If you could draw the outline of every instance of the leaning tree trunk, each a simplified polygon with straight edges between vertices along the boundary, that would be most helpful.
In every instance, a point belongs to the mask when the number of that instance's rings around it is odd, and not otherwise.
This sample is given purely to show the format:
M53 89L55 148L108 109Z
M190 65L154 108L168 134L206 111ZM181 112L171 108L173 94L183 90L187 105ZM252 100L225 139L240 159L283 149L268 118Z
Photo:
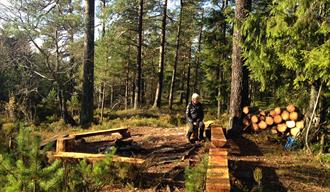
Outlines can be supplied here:
M304 140L305 145L308 149L308 143L310 139L309 140L311 134L309 133L313 133L313 130L315 130L315 125L313 125L313 117L317 116L317 111L315 110L314 112L314 108L316 109L317 104L318 100L318 90L320 85L318 81L314 81L311 86L309 100L309 104L307 110L305 114L305 124L307 127L308 128L304 129L301 135L302 137L298 138L301 140Z
M231 85L230 106L230 110L229 115L230 113L229 126L226 131L234 134L238 134L241 132L242 124L242 106L243 84L243 64L244 64L242 56L242 50L241 46L242 38L240 30L243 20L245 16L246 9L245 8L248 1L246 0L236 0L236 4L235 17L236 22L234 28L233 37L232 60L232 66Z
M170 86L169 99L169 109L172 109L174 94L174 88L176 76L178 62L179 54L180 45L181 27L182 23L183 5L183 0L180 0L180 6L181 4L180 12L178 28L177 34L176 45L175 57L173 69L172 74L171 82Z
M134 94L134 109L136 109L139 107L141 91L142 70L142 41L143 23L143 12L144 0L140 0L139 7L139 12L138 31L138 39L137 54L136 73L135 91Z
M93 120L93 103L94 81L94 14L95 0L85 0L85 6L86 4L85 13L85 30L84 49L83 72L83 88L81 105L80 122L82 127L89 127Z
M166 39L165 41L166 33L166 27L167 9L167 0L164 0L163 12L162 25L161 43L160 50L159 70L158 73L158 82L156 92L155 100L153 106L154 108L157 107L159 108L161 105L161 101L163 85L164 74L165 56L165 45Z

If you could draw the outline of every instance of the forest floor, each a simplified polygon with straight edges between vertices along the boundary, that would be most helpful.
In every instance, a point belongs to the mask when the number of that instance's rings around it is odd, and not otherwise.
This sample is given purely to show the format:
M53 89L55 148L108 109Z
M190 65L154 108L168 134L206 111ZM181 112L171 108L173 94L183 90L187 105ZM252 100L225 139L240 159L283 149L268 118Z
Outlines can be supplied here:
M309 192L330 192L330 164L326 165L322 164L312 156L307 155L302 151L286 151L281 144L275 142L266 134L263 133L259 134L245 134L240 138L229 140L230 153L229 158L229 167L231 175L231 184L234 191L252 191L257 185L254 179L253 173L256 168L260 168L262 170L261 191L278 192L284 191Z
M186 127L172 128L163 128L141 127L136 127L128 129L132 138L139 148L138 150L134 150L134 156L142 158L146 160L145 166L141 175L139 187L131 187L129 186L125 188L119 187L116 190L113 186L105 189L104 191L118 192L133 191L151 191L149 192L158 191L185 191L185 186L184 171L186 167L200 162L205 152L202 144L193 144L187 143L185 137L186 131Z
M280 143L276 142L266 133L256 134L243 134L242 138L228 139L229 156L229 168L232 191L255 191L257 184L254 179L253 171L257 168L262 169L261 191L278 192L284 191L315 192L330 192L330 165L323 165L313 157L307 155L301 151L285 151ZM185 167L199 163L207 152L207 143L195 144L188 144L185 138L186 130L186 126L174 128L148 127L141 126L139 127L129 127L132 142L128 146L123 146L117 151L119 155L140 158L146 160L144 167L139 171L138 184L129 184L118 186L105 187L103 191L119 192L134 191L185 191ZM94 146L94 151L102 149L103 151L107 144L102 142ZM110 138L102 138L106 140Z

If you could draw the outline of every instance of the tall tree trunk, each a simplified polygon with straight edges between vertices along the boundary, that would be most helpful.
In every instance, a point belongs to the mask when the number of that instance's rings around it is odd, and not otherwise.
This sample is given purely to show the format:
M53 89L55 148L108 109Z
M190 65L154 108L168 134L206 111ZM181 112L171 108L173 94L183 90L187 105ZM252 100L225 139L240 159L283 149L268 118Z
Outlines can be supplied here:
M199 73L198 70L199 72L200 63L201 47L203 31L204 22L203 24L204 16L204 8L202 11L202 15L200 28L199 32L198 47L196 58L195 75L194 84L193 88L195 93L196 92L200 92L198 90L199 77Z
M188 62L187 77L186 93L186 103L185 103L187 107L189 101L190 95L190 80L191 70L192 54L192 45L190 42L190 47L189 51Z
M218 79L218 83L217 92L218 90L217 97L217 118L219 119L221 115L222 111L222 105L221 96L222 92L221 89L222 91L221 87L223 80L223 73L220 68L220 65L217 72L218 73L217 75Z
M114 90L113 85L110 85L110 107L114 106L113 105L114 97Z
M102 93L101 104L101 112L100 117L101 115L100 120L102 123L103 121L104 111L105 97L106 89L105 82L102 82L102 91L101 95Z
M100 104L101 111L100 118L100 122L103 122L104 110L105 97L106 89L105 80L102 80L101 85L100 93L101 97ZM101 4L103 13L102 17L105 18L106 14L105 10L106 8L106 0L101 0ZM104 19L102 21L102 38L106 37L105 36L106 30L106 24L105 19ZM107 64L108 62L108 58L106 58ZM105 75L107 75L105 70Z
M94 81L94 14L95 0L85 0L85 6L86 4L85 13L85 30L84 49L83 72L83 88L81 105L80 122L81 126L85 128L90 126L93 120L93 103Z
M221 110L221 104L222 106L221 99L221 85L223 81L223 72L221 70L220 62L219 62L217 74L218 80L218 86L217 103L217 117L219 120L222 111ZM224 18L222 29L223 37L223 44L225 45L227 44L226 33L227 27L226 18ZM223 0L222 5L222 11L224 12L228 4L228 0ZM222 54L222 59L226 59L226 55L224 54Z
M139 107L141 90L142 69L142 41L143 23L143 12L144 0L140 0L139 7L139 13L138 32L138 39L137 54L136 73L136 77L134 99L134 109L136 109Z
M245 65L243 60L243 72L242 89L242 99L241 108L243 108L245 106L250 106L251 100L250 82L249 74L250 74L248 67ZM246 11L250 12L252 8L252 0L244 0L246 1L244 6L245 10ZM244 16L245 18L245 15Z
M69 78L68 89L67 89L69 93L70 97L69 98L72 96L75 89L74 86L75 88L75 68L73 67L75 64L75 58L73 54L73 53L69 52L70 56L69 61L71 67L72 65L72 68L69 73ZM74 32L73 25L72 27L70 22L70 28L68 29L69 39L70 43L73 44L74 42ZM73 9L72 0L69 0L68 5L69 3L69 14L72 15L73 15ZM75 115L73 114L72 114L70 115Z
M55 53L56 61L55 66L54 79L56 80L57 86L57 94L59 101L59 106L61 118L64 120L65 124L71 123L70 122L69 115L67 109L67 105L66 101L67 101L65 93L65 86L63 85L59 70L60 60L60 56L59 47L58 42L59 44L59 38L58 29L56 29L55 32Z
M246 10L246 6L248 2L247 0L236 0L235 20L236 22L234 27L233 38L232 61L232 68L231 85L230 106L230 110L229 115L230 113L229 126L226 131L234 134L240 134L242 126L242 112L243 78L243 64L244 64L241 51L242 51L241 47L242 37L240 32L241 26L245 16Z
M184 97L185 99L184 95L184 91L185 83L184 78L186 74L185 73L185 65L186 67L185 62L183 62L184 64L181 77L182 77L181 81L181 85L180 98L180 104L184 103L183 102Z
M182 21L183 7L183 0L180 0L180 6L181 4L180 12L178 28L177 33L176 45L175 56L174 64L173 68L171 81L169 95L169 109L172 109L174 94L174 90L176 75L177 68L179 55L180 44L181 30Z
M167 0L164 0L163 10L162 27L161 41L160 52L159 66L158 77L158 82L156 92L155 100L153 106L154 108L157 107L159 108L161 105L161 101L163 85L164 74L165 56L165 45L166 39L165 41L166 33L166 28L167 10Z
M129 72L130 64L130 51L131 49L129 44L128 51L128 55L126 69L126 73L125 88L125 101L124 106L125 104L125 110L129 109L128 108L129 96L129 74L130 70Z

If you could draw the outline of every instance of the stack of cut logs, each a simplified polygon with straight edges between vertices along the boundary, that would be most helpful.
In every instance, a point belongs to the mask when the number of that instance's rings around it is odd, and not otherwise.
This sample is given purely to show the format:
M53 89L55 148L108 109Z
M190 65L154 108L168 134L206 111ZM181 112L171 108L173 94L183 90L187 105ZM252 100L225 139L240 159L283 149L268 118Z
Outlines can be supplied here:
M259 111L259 109L257 113L253 113L252 108L247 106L243 108L244 117L243 120L243 126L244 130L250 129L255 132L262 130L270 129L271 133L276 134L284 135L289 136L287 135L297 136L304 127L304 123L303 116L297 109L293 104L289 104L286 108L277 107L271 110Z

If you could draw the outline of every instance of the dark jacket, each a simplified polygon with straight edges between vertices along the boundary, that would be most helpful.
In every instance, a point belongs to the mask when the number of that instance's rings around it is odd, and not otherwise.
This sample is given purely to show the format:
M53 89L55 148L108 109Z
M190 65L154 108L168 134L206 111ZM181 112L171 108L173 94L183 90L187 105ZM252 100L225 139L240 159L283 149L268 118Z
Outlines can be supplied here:
M186 111L186 115L187 121L191 123L194 122L199 122L203 121L204 116L203 107L201 103L194 104L191 102L190 102L187 107Z

